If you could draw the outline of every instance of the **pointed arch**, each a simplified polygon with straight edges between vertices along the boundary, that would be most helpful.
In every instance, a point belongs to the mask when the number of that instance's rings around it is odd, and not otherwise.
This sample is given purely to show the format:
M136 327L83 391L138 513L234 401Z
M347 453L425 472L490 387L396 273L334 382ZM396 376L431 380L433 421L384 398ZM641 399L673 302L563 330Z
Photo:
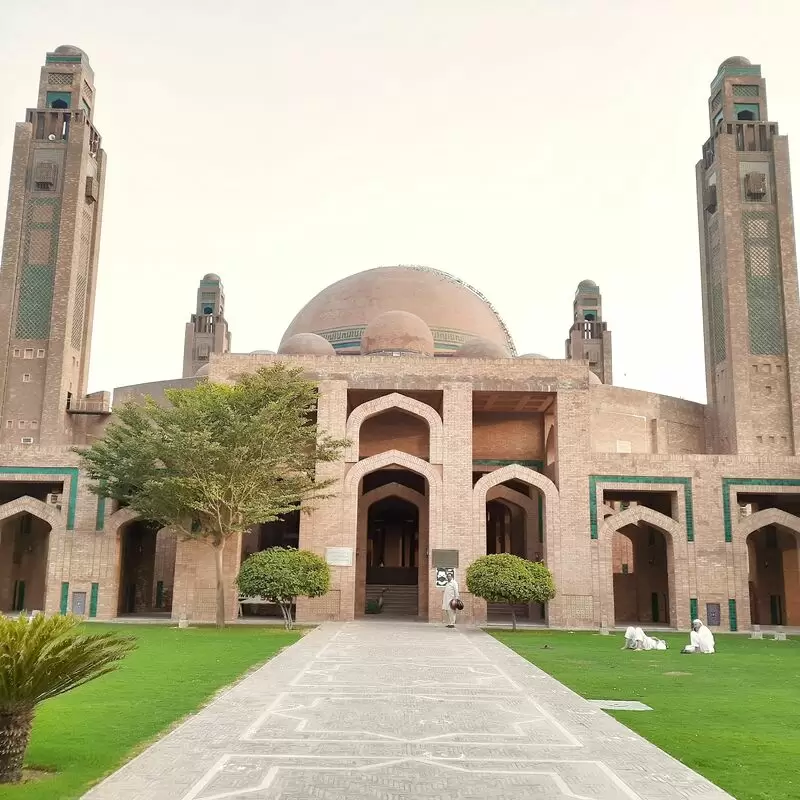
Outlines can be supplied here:
M744 539L750 534L766 526L775 525L787 529L800 536L800 517L780 509L774 508L766 508L758 511L749 516L742 518L735 529L735 537Z
M390 450L362 460L352 466L345 476L343 496L345 502L344 525L348 540L355 546L357 534L357 529L359 484L364 476L374 471L393 466L400 467L416 473L426 478L428 483L429 521L431 548L436 542L439 547L441 543L441 476L436 468L429 463L412 455L396 450Z
M600 530L600 538L607 537L627 525L644 522L656 528L666 535L673 539L680 538L686 539L686 530L681 524L669 517L649 507L638 504L606 518Z
M441 417L431 406L402 394L395 392L358 405L349 415L346 426L346 437L351 443L345 453L345 462L355 462L359 461L360 430L363 423L370 418L392 409L397 409L422 419L428 423L429 431L429 461L433 464L442 464L443 426Z
M689 588L687 570L675 570L675 563L688 564L687 532L685 526L673 519L649 507L637 504L625 510L606 517L600 529L598 540L600 567L601 597L601 620L613 626L615 621L613 559L613 534L625 526L645 523L660 531L665 536L667 555L667 572L670 627L683 629L689 626Z
M560 501L558 489L549 478L527 467L517 464L511 464L490 472L478 480L473 490L473 518L478 524L478 533L485 537L485 528L486 524L484 508L487 498L488 491L493 487L510 480L517 480L537 488L543 495L545 499L545 542L548 537L557 535L560 528Z
M363 507L367 508L377 502L390 497L396 497L412 504L420 508L424 505L426 499L424 495L409 487L397 482L392 482L376 488L362 495L359 501Z
M0 506L0 522L23 513L27 513L49 524L53 530L64 526L65 516L56 507L26 495Z
M129 507L123 507L111 514L108 519L106 525L106 531L110 533L116 533L120 528L129 523L140 518L139 513Z
M352 466L344 478L343 495L344 510L343 519L343 528L348 545L355 549L358 572L362 569L364 556L363 547L359 554L359 526L361 499L359 495L361 480L368 474L387 467L400 467L427 478L427 503L422 502L422 508L427 507L427 541L424 551L442 546L442 479L438 469L422 459L397 450L390 450L362 460ZM427 564L420 573L419 592L419 610L427 609L423 615L427 617L428 571ZM354 607L363 608L364 590L356 577L354 592ZM423 563L423 548L420 542L420 567ZM376 500L378 489L368 493Z
M516 505L523 509L529 515L538 513L538 505L529 496L502 485L496 485L488 490L486 496L486 501L499 500Z
M561 577L560 535L561 528L560 498L558 489L554 483L544 475L519 464L511 464L489 472L477 481L473 490L473 505L472 514L476 553L486 553L486 544L487 526L485 507L489 490L509 480L517 480L534 487L540 491L544 498L544 506L542 515L544 560L554 576L557 586Z

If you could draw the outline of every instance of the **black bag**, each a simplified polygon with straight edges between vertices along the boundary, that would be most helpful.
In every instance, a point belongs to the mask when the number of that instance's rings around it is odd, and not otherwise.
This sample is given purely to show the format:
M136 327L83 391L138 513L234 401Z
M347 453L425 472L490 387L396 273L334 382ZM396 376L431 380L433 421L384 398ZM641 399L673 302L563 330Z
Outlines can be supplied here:
M464 605L462 601L458 598L453 598L450 602L450 608L455 611L461 611L464 609Z

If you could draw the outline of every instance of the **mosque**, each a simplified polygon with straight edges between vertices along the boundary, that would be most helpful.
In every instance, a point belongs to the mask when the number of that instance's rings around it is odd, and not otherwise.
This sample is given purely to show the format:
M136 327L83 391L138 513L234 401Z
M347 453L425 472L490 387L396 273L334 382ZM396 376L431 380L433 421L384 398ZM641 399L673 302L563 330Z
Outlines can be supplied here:
M280 361L300 366L319 386L318 422L323 430L352 442L340 462L320 465L319 475L335 479L336 495L311 513L258 526L226 550L228 616L268 617L275 609L236 595L232 580L246 555L278 543L315 550L331 564L332 588L326 596L297 604L300 621L353 620L381 596L385 615L440 621L442 575L452 569L461 580L468 565L482 554L508 552L547 563L559 591L553 602L516 609L530 624L601 629L630 624L686 630L698 615L719 631L800 624L800 312L787 139L769 117L762 68L735 56L720 64L709 92L709 134L695 166L708 404L613 386L612 339L597 283L582 280L575 292L562 359L517 353L511 333L486 297L454 276L421 266L379 267L350 276L320 291L295 316L274 352L233 353L221 279L214 273L203 276L186 330L182 377L167 382L121 387L112 392L114 404L207 380L224 381ZM47 53L35 105L15 128L0 289L0 611L41 609L107 620L131 615L207 621L214 618L214 566L210 548L183 540L92 494L71 447L93 442L113 417L112 393L86 394L107 156L93 121L96 83L86 53L71 45ZM465 616L471 623L505 619L509 609L488 605L464 592Z

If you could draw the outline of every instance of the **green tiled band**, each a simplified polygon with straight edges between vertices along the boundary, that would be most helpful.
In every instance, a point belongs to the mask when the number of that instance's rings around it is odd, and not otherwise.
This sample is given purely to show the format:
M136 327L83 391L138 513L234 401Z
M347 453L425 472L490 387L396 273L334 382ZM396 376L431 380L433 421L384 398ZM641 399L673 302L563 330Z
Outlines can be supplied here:
M736 599L729 599L728 603L729 609L729 625L730 631L734 632L738 630L737 610L736 605Z
M15 475L29 475L36 476L41 475L54 476L68 476L70 480L70 488L68 501L66 530L74 530L76 511L79 471L77 467L0 467L0 479L4 474Z
M690 619L693 620L698 618L698 602L697 598L690 598Z
M691 478L658 476L617 476L593 475L589 476L590 532L592 540L598 539L599 532L596 493L598 484L613 483L620 483L638 485L654 484L683 486L684 492L687 541L694 542L693 505L692 483Z
M94 618L97 616L97 612L99 589L99 583L92 583L91 588L89 615L90 618Z
M62 582L61 587L60 609L60 613L63 615L67 613L68 608L69 590L69 582Z
M733 521L731 513L730 492L731 487L735 486L750 487L764 487L783 486L796 487L800 488L800 479L777 479L755 478L722 478L722 493L724 536L727 543L732 542Z

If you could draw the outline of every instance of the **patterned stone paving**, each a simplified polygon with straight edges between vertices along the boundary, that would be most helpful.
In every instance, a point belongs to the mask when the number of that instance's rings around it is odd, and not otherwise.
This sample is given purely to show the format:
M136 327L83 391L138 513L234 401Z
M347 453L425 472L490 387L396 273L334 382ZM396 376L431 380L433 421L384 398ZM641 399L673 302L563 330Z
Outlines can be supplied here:
M533 798L588 800L720 800L730 796L628 730L592 703L583 699L482 632L454 630L424 624L368 621L323 625L213 702L86 795L85 800L443 800L526 800Z

